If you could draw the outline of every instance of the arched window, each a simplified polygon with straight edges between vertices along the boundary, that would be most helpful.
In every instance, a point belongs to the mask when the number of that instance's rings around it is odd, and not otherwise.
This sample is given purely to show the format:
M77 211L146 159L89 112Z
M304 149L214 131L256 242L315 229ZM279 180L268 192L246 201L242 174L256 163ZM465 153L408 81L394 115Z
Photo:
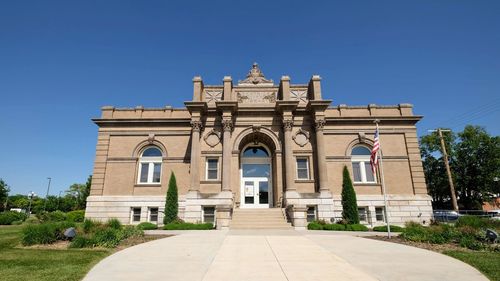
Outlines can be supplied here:
M351 156L352 165L354 181L356 183L375 183L376 181L371 167L370 160L371 153L370 149L364 146L356 146L352 149Z
M247 147L243 153L243 157L269 157L269 155L267 151L262 147Z
M156 147L148 147L143 151L139 160L139 176L138 183L143 184L156 184L160 183L161 179L162 161L162 154L161 150Z

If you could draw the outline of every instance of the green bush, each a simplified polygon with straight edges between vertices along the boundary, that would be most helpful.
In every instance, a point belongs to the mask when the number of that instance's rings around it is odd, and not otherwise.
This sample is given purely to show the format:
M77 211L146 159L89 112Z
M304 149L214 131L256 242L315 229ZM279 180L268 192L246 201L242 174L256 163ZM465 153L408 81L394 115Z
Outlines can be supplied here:
M65 239L64 232L67 228L76 226L71 222L51 222L49 223L37 224L33 224L27 225L23 228L22 233L22 245L46 244L50 244L56 241Z
M172 223L176 221L178 217L178 193L175 174L172 171L170 178L167 192L166 197L165 210L163 222L166 225Z
M346 230L347 231L368 231L369 229L365 225L359 224L347 224L346 226L345 224Z
M77 222L83 222L84 220L85 214L85 210L74 210L76 211L71 211L66 214L66 218L68 221Z
M25 220L26 225L27 224L39 224L40 222L41 221L37 218L33 216L31 216L29 217Z
M108 220L106 224L108 227L119 230L122 228L122 224L119 220L115 218L112 218Z
M492 229L500 230L500 220L495 220L488 218L484 218L476 216L472 216L468 215L470 216L460 216L455 225L455 226L459 227L468 226L477 229L491 228Z
M144 235L144 231L136 227L132 226L129 225L122 228L119 234L120 241L134 236L139 237Z
M356 194L354 190L349 172L346 165L344 166L343 173L343 180L341 198L343 211L342 212L342 216L344 220L346 220L350 224L359 224L359 215L358 211Z
M325 224L327 225L323 225L323 230L340 231L345 231L346 229L346 225L340 224Z
M428 229L418 223L410 222L406 224L404 229L400 236L402 238L409 241L420 242L428 241L428 233L429 233Z
M84 235L76 235L78 236L74 237L69 246L71 248L89 248L94 247L95 243L95 240L91 237Z
M213 229L213 224L211 223L193 223L181 222L183 223L173 222L175 223L171 223L164 225L163 229L166 230L208 230Z
M385 225L383 226L379 226L373 227L373 229L371 230L378 232L387 232L387 226ZM390 228L391 232L401 232L405 229L403 227L392 225L390 225Z
M89 233L94 231L97 227L101 226L101 224L100 222L89 219L85 219L82 225L83 232L85 233Z
M11 225L13 222L18 221L24 221L27 217L27 215L23 213L12 211L8 211L0 213L0 225Z
M144 230L155 230L159 227L156 224L148 222L143 222L137 225L138 230L139 229Z
M113 248L117 246L121 240L120 237L120 231L121 230L109 227L107 228L97 229L93 236L93 240L94 240L96 246L99 246L109 248Z
M36 214L36 218L38 218L40 222L44 223L45 222L52 222L65 221L66 219L66 213L58 210L53 212L41 211Z
M315 221L311 222L310 222L307 227L310 230L322 230L324 226L319 223Z
M475 237L471 236L464 236L460 238L459 243L460 246L466 248L473 250L481 250L485 248L484 244L477 240Z

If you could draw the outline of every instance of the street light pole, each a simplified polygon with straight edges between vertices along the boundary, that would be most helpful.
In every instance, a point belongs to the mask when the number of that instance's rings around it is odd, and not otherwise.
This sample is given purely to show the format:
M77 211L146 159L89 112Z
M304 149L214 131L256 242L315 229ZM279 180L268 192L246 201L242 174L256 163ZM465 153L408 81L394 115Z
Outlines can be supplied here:
M48 199L49 191L50 191L51 177L46 178L49 180L48 183L46 196L45 198L44 211L46 211L46 208Z
M28 212L28 216L32 215L31 214L31 210L32 200L35 195L36 197L36 194L32 191L28 193L29 203Z

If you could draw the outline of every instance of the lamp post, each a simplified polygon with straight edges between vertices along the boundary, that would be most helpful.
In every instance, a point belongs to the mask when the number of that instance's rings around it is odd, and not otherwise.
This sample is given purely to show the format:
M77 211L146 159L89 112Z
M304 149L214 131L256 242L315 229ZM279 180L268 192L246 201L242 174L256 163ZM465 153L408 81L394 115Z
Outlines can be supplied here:
M47 193L46 194L44 206L44 211L46 211L46 208L48 199L49 191L50 191L51 177L46 178L48 179Z
M28 193L29 203L28 212L28 216L31 215L31 207L33 198L37 195L32 191Z

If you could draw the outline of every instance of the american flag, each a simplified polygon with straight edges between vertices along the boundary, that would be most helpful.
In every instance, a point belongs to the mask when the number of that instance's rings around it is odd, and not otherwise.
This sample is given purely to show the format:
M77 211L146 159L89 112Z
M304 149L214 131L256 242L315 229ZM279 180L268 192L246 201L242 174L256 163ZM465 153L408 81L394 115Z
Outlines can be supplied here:
M380 148L379 135L379 133L378 126L377 126L374 137L374 144L371 152L370 162L372 169L374 175L376 171L376 167L378 164L378 152Z

